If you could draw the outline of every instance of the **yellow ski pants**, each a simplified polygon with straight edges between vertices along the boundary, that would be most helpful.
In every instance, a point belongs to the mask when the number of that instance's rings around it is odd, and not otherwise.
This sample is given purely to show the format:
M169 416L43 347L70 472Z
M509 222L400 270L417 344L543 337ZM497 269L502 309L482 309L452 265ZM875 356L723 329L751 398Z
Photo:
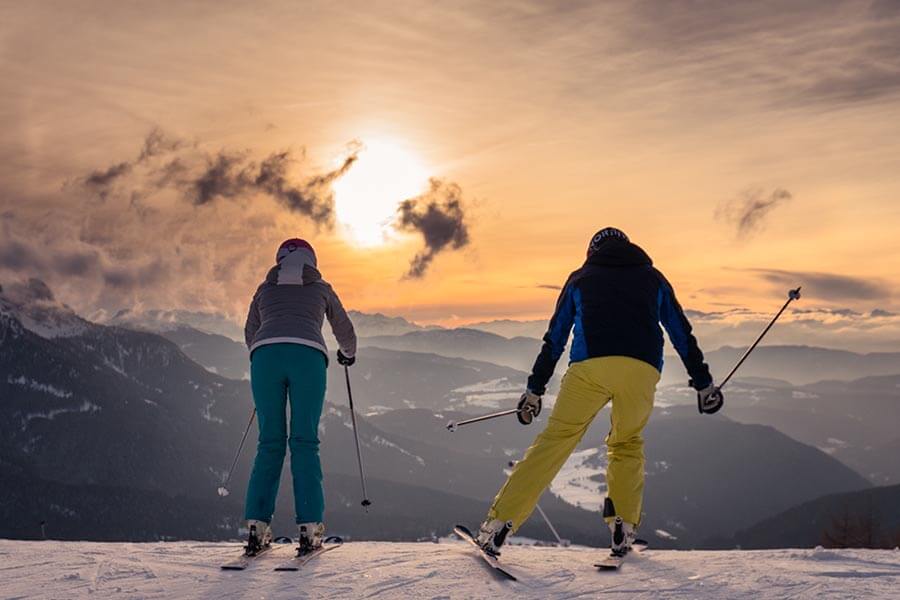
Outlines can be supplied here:
M518 529L529 517L540 497L582 438L596 415L608 402L612 402L610 431L606 439L608 460L607 473L608 496L613 500L617 515L637 526L641 518L644 477L644 463L642 431L652 411L655 389L660 377L659 371L648 363L625 356L609 356L590 359L572 364L563 378L560 392L546 426L513 469L508 479L497 495L488 514L488 518L513 522L513 530Z

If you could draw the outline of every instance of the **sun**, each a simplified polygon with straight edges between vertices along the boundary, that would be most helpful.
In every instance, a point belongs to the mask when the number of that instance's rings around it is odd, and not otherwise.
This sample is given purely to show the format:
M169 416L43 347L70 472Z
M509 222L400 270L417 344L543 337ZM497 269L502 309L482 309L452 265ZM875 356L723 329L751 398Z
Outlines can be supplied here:
M373 246L386 243L390 238L398 204L404 200L421 194L427 187L429 177L427 170L414 154L407 151L402 145L386 140L365 140L355 163L346 174L333 183L333 188L337 221L349 237L357 244L363 246Z

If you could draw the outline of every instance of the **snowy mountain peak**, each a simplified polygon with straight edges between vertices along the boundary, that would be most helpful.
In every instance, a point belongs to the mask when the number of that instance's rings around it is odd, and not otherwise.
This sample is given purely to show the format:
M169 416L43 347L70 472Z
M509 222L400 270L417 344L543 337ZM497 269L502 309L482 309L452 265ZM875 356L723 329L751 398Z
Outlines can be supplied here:
M81 335L91 324L80 317L70 308L57 300L45 282L35 277L23 282L15 282L0 286L0 314L13 317L25 328L39 336L48 339Z

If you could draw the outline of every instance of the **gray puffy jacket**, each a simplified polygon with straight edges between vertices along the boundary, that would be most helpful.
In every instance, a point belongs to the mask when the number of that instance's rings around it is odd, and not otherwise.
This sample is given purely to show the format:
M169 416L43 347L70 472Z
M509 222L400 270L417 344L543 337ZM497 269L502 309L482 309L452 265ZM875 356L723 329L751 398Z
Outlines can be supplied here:
M277 343L293 343L310 346L320 350L327 356L328 351L322 334L323 320L327 316L342 353L350 358L356 354L357 340L353 325L333 288L322 279L318 270L300 258L300 253L293 253L268 272L266 279L258 288L250 306L245 327L245 341L251 353L261 345Z

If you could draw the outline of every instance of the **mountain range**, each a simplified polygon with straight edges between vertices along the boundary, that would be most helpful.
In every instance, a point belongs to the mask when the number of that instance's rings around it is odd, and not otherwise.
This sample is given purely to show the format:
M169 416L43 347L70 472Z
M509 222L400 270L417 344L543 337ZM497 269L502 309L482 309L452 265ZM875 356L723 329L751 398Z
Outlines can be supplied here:
M165 335L90 323L56 302L47 288L34 283L31 298L0 296L0 425L7 434L1 442L0 478L17 491L5 495L5 535L33 537L36 520L46 520L57 535L105 539L158 539L188 535L220 540L238 536L243 485L249 474L252 446L245 449L234 474L230 498L215 497L252 407L247 381L223 377L221 360L240 346L223 336L199 336L187 328L172 328ZM350 373L359 410L359 430L374 506L369 516L359 508L360 492L342 370L331 364L326 408L321 424L330 527L353 538L412 539L442 534L455 520L476 524L502 481L508 461L519 458L537 431L506 418L448 432L446 422L513 404L525 373L485 361L365 346ZM679 387L661 389L661 402L647 429L647 515L641 531L661 548L729 544L738 530L823 495L869 488L871 482L837 460L838 454L793 439L776 427L754 424L743 407L756 407L761 421L782 402L799 401L797 412L822 408L839 415L841 396L859 391L859 402L881 388L885 395L851 414L872 428L897 412L889 392L892 378L802 387L801 392L828 398L820 406L787 383L767 381L735 385L724 417L701 417L684 405L693 399ZM604 491L605 462L602 443L609 413L602 412L541 503L563 536L581 543L603 544L607 535L595 512ZM541 521L532 517L521 534L546 540L550 533ZM279 523L291 523L289 493L283 493L276 512Z

